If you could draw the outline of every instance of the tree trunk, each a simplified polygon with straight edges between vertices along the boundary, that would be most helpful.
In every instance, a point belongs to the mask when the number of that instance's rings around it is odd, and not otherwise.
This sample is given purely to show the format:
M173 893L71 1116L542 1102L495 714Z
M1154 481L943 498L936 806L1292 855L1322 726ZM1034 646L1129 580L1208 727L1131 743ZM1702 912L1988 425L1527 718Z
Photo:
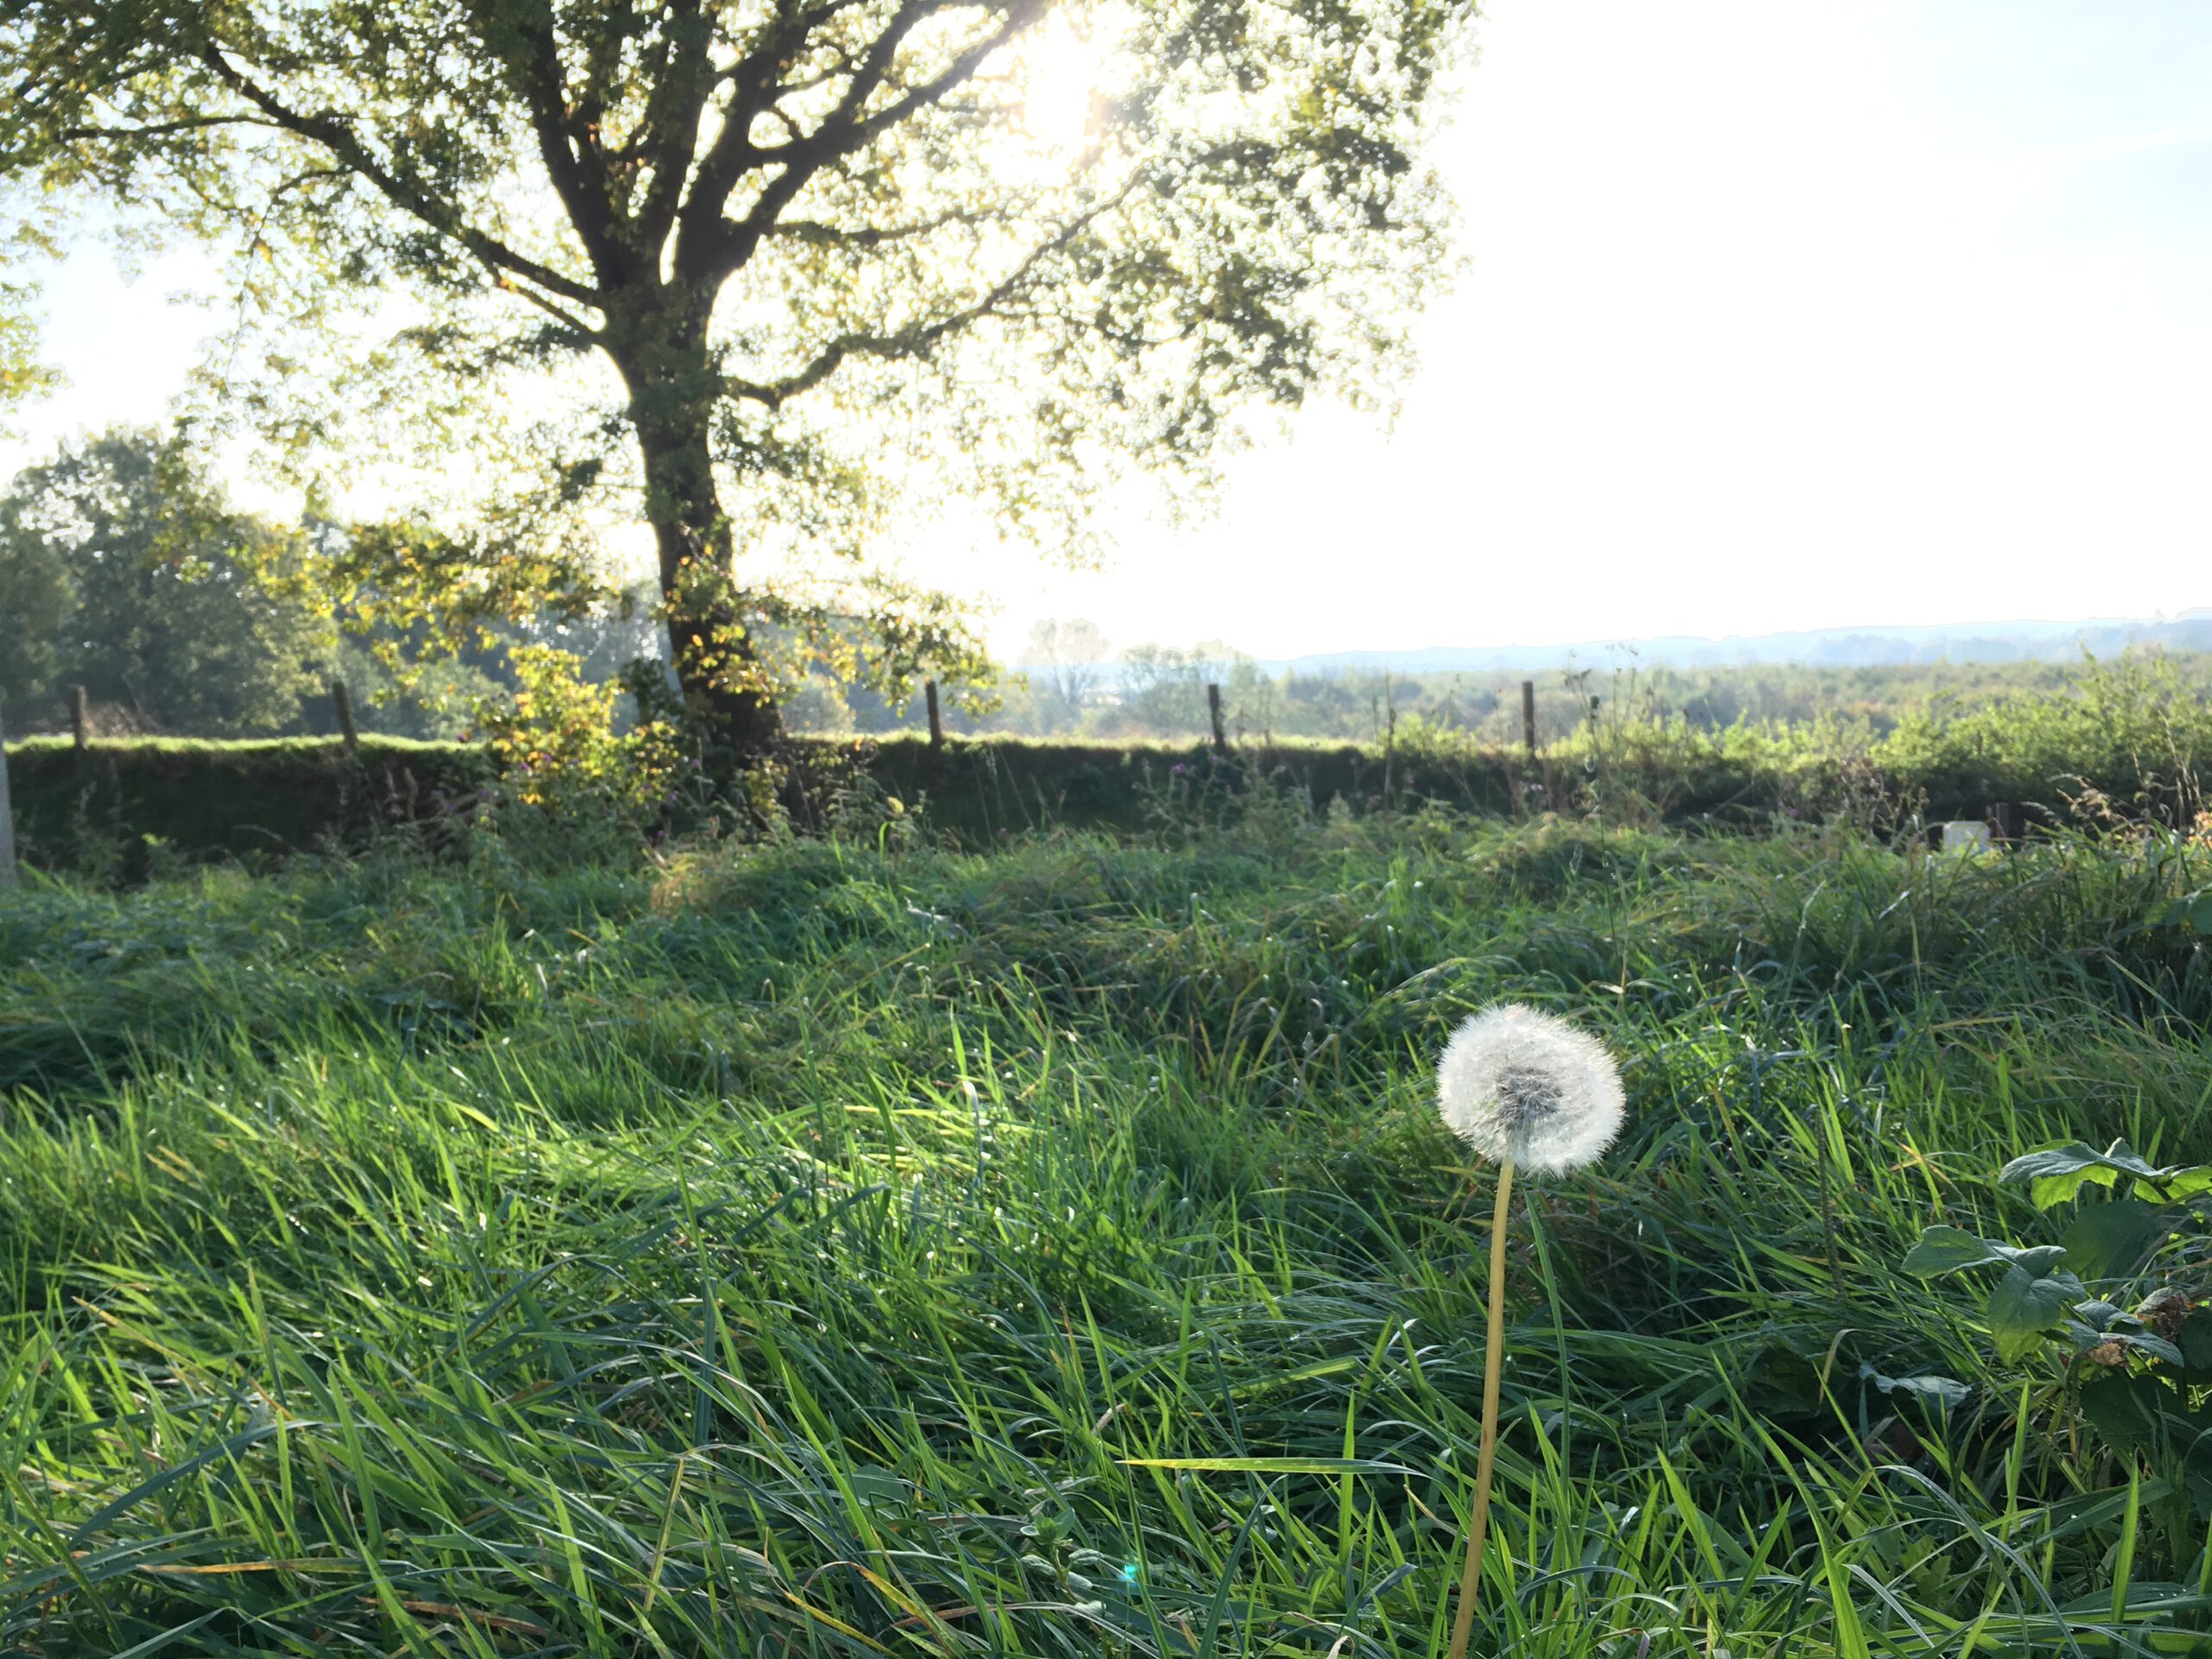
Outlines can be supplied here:
M688 709L716 745L741 764L772 753L781 734L780 713L760 676L759 649L747 631L733 570L733 539L713 474L708 434L717 387L706 342L704 308L694 305L671 315L662 309L620 333L629 337L613 353L631 391L630 412L644 461L647 515L656 535L659 578L676 671Z
M664 483L672 473L688 486L683 495L664 494L661 487L649 488L660 580L676 671L690 712L717 741L746 761L770 753L781 733L779 711L759 680L758 651L745 626L732 571L732 543L711 476L702 432L696 454L670 461L646 449L649 478L659 461Z

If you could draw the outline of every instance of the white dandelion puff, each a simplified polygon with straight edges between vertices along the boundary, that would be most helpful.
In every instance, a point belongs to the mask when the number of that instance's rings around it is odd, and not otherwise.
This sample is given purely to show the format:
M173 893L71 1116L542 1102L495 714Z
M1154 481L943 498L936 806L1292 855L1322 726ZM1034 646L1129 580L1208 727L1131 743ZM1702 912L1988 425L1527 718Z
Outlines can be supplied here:
M1620 1129L1625 1098L1617 1067L1601 1043L1564 1020L1529 1007L1503 1003L1479 1013L1459 1027L1445 1049L1438 1071L1439 1109L1445 1123L1486 1160L1541 1173L1562 1175L1594 1160L1610 1146Z
M1547 1174L1565 1173L1599 1156L1622 1126L1624 1096L1617 1067L1601 1044L1562 1020L1524 1006L1504 1004L1488 1008L1465 1022L1451 1037L1438 1067L1438 1103L1442 1118L1473 1150L1498 1166L1491 1231L1482 1424L1465 1548L1447 1659L1466 1659L1483 1570L1500 1411L1510 1204L1516 1166Z

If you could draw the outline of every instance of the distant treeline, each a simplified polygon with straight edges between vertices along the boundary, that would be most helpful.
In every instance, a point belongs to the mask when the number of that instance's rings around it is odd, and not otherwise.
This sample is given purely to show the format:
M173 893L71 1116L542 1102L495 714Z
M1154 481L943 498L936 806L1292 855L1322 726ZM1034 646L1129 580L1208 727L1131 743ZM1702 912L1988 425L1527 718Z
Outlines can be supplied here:
M1879 739L1915 721L1944 722L2003 699L2076 693L2099 670L2096 662L1923 664L1841 667L1765 664L1704 668L1564 668L1535 674L1502 671L1407 674L1362 669L1270 674L1225 651L1144 646L1130 652L1115 671L1044 664L1011 671L979 709L948 710L946 728L961 733L1112 741L1199 739L1211 734L1206 683L1222 686L1224 722L1231 739L1262 743L1290 738L1374 744L1444 734L1487 747L1510 747L1522 741L1522 681L1535 683L1539 735L1548 744L1588 725L1593 702L1605 725L1681 723L1697 732L1840 721ZM816 680L793 705L796 726L823 734L923 729L921 702L892 711L874 699L847 701L835 683ZM2202 702L2212 695L2212 653L2131 652L2126 661L2158 663L2174 696Z

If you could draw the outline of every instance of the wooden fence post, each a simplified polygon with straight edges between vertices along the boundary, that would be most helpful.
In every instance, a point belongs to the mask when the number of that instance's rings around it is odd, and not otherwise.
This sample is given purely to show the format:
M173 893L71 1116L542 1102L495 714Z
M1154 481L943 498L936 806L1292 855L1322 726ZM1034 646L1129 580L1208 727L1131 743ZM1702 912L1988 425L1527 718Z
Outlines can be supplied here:
M342 678L334 678L330 683L330 692L334 704L343 744L349 755L358 752L359 738L348 686Z
M1522 702L1523 740L1528 758L1533 762L1537 753L1537 730L1535 682L1524 679L1522 685Z
M925 692L931 747L934 751L942 749L944 741L938 685L933 678L925 682Z
M13 888L17 881L14 830L5 748L4 728L0 728L0 889Z
M1213 747L1216 753L1225 754L1228 748L1221 692L1218 683L1209 682L1206 688Z
M90 732L88 700L86 688L79 683L71 687L71 719L75 749L80 753L88 748Z

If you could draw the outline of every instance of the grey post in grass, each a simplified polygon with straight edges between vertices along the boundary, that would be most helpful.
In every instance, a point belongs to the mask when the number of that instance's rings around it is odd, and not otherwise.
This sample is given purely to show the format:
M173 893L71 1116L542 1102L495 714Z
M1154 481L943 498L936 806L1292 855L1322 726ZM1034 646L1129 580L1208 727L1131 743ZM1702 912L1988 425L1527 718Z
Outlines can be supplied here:
M941 750L944 741L938 686L934 679L928 679L925 684L925 702L931 747L932 750Z
M359 740L348 686L342 678L334 678L329 684L345 749L349 755L357 752Z
M16 850L5 747L4 726L0 726L0 889L11 888L16 884Z
M1533 680L1523 680L1522 686L1522 706L1524 743L1528 757L1532 761L1535 759L1537 751L1537 733L1535 683Z
M75 750L81 753L88 748L90 725L87 694L83 685L78 684L71 687L71 721Z
M1228 748L1221 692L1218 683L1209 682L1206 687L1213 747L1217 753L1225 754Z

